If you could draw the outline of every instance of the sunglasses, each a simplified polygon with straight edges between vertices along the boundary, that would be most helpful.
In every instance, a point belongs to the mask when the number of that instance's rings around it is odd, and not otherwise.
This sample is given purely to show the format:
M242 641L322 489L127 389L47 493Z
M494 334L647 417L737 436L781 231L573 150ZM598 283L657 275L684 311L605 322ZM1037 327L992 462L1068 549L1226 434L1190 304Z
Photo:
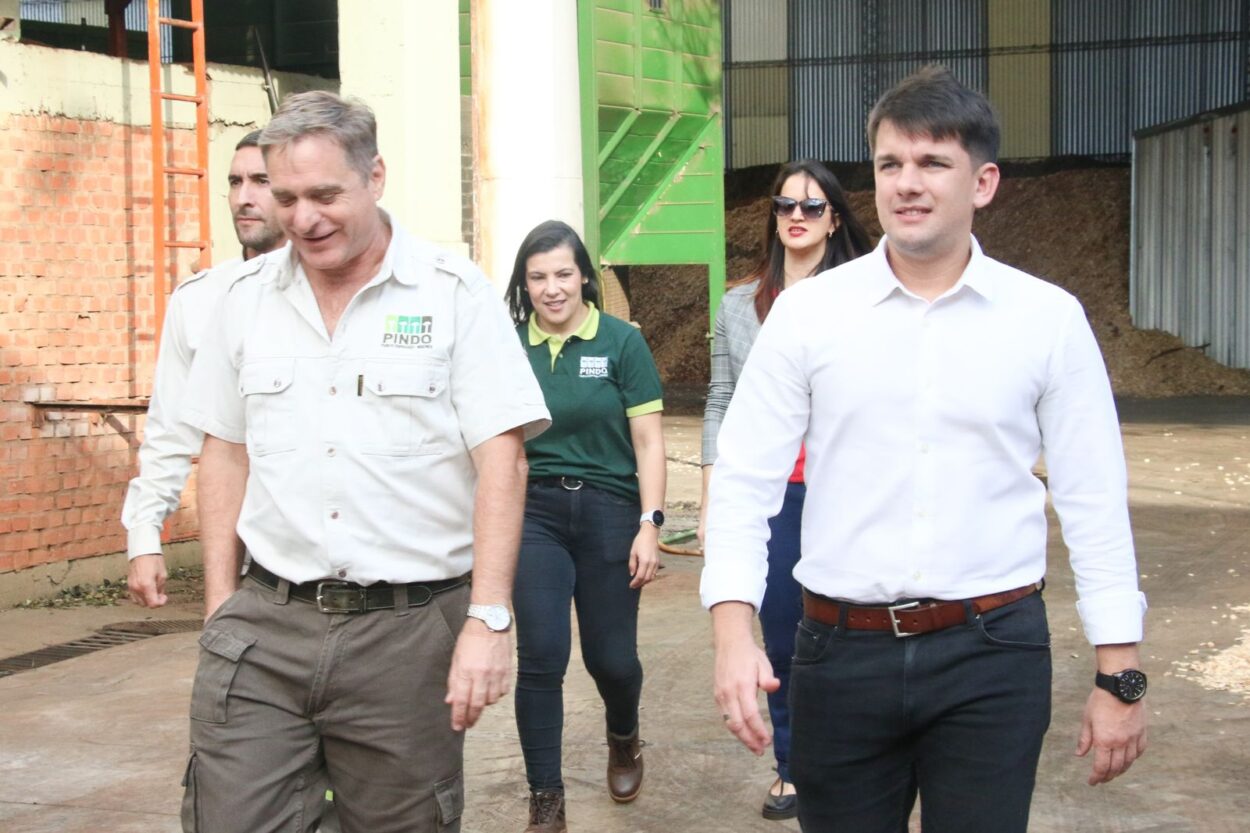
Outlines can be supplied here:
M773 212L777 217L788 217L792 215L796 205L800 210L803 218L809 221L813 221L822 217L828 205L827 199L810 198L799 201L783 196L772 196Z

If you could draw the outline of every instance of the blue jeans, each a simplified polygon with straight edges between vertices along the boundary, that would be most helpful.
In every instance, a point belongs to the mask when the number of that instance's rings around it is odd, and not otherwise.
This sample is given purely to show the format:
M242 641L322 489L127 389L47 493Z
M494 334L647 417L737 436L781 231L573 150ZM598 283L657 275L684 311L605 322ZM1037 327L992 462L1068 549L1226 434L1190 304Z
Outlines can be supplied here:
M561 748L563 722L562 686L571 651L570 599L577 610L582 658L605 704L607 730L625 736L636 731L643 674L637 651L637 622L640 590L630 589L629 553L639 529L640 504L588 485L575 492L544 483L533 483L528 487L522 541L513 595L517 631L518 673L515 697L516 718L530 789L562 789Z
M1043 737L1050 723L1051 662L1045 605L1039 592L981 616L970 615L966 624L918 636L899 638L889 632L853 630L803 619L797 633L791 680L792 767L799 796L799 822L806 833L903 833L918 792L921 800L923 829L928 833L1025 833Z
M768 563L767 586L759 614L765 652L780 683L778 691L766 695L773 731L773 746L778 775L787 782L792 781L789 764L790 740L790 718L788 704L791 659L795 643L796 628L802 616L801 586L793 577L793 570L799 561L801 549L801 521L806 489L804 483L788 483L781 511L769 521Z

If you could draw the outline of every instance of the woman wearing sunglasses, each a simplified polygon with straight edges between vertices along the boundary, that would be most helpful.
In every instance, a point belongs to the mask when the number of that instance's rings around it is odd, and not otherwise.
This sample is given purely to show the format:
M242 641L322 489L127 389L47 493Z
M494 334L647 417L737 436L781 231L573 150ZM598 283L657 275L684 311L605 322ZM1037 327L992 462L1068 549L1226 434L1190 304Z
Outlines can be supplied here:
M809 159L784 164L774 182L763 256L753 276L734 285L724 295L715 320L710 380L703 425L703 496L698 538L703 539L709 482L717 454L717 436L735 386L759 329L778 295L794 283L866 254L871 248L870 238L851 210L839 181L825 165ZM800 526L804 497L804 455L801 450L780 513L770 520L767 587L759 613L765 650L781 686L767 697L774 736L773 744L778 774L765 799L761 815L768 819L785 819L797 816L797 798L789 773L789 719L786 700L796 628L802 614L801 588L791 575L800 555Z
M571 651L570 601L576 607L582 656L604 702L608 751L607 784L611 799L622 804L633 800L641 791L643 768L639 737L639 705L643 674L637 651L637 621L641 588L656 576L666 481L660 378L648 346L636 327L598 311L599 281L586 248L574 230L562 222L548 221L533 229L520 246L506 297L521 340L552 416L551 428L526 444L529 471L524 523L513 597L517 628L518 666L515 711L531 794L529 833L561 833L566 830L561 755L563 716L562 686Z

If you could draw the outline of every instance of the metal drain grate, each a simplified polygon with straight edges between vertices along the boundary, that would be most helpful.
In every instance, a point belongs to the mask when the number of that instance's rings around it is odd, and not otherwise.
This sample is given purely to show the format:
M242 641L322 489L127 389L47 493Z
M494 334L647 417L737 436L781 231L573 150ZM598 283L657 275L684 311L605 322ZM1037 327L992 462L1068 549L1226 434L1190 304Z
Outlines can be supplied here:
M114 646L121 645L164 634L191 632L201 629L203 623L197 619L181 619L177 620L152 620L116 623L105 626L90 636L0 660L0 678Z

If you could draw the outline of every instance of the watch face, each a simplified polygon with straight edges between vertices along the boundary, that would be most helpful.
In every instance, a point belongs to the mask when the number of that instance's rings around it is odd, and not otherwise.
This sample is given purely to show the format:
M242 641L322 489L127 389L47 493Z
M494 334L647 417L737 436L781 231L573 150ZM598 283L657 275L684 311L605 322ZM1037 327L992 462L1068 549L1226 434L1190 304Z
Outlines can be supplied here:
M501 631L505 630L509 627L511 619L507 608L501 605L491 605L486 608L484 620L491 631Z
M652 514L653 522L656 527L662 527L665 521L665 517L663 511L659 510L655 510Z
M1121 699L1127 702L1134 702L1142 698L1146 692L1147 682L1145 674L1135 669L1130 669L1116 675L1118 692Z

